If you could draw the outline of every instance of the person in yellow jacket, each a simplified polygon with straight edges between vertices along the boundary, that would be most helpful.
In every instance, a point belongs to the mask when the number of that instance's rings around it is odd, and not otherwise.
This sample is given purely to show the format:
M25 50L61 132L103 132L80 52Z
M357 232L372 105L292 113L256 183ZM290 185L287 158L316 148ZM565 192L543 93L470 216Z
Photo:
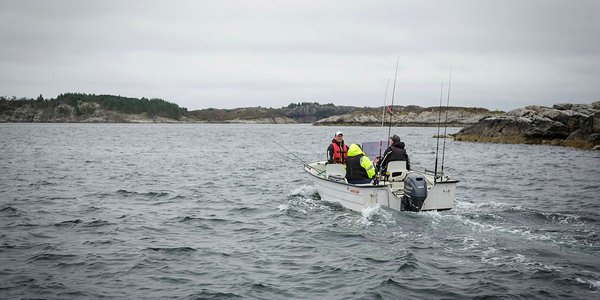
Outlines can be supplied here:
M353 144L349 146L346 162L346 174L345 178L347 179L348 183L355 184L359 184L370 183L375 174L375 169L373 164L370 160L362 150L357 144Z

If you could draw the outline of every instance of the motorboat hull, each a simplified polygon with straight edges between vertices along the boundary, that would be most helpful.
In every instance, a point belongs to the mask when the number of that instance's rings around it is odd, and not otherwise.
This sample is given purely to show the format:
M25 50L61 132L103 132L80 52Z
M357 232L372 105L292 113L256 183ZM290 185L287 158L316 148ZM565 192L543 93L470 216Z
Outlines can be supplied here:
M317 162L305 165L304 170L311 175L319 195L325 201L338 203L347 208L359 212L368 207L380 206L389 208L400 211L407 210L402 200L407 201L403 190L404 182L390 182L382 181L378 185L368 184L350 184L341 178L334 179L326 177L325 170L325 162ZM435 181L432 176L420 173L427 179L429 185L426 197L420 210L422 211L435 210L447 210L452 209L454 204L456 184L458 181L447 178ZM411 173L418 173L418 172L411 171Z

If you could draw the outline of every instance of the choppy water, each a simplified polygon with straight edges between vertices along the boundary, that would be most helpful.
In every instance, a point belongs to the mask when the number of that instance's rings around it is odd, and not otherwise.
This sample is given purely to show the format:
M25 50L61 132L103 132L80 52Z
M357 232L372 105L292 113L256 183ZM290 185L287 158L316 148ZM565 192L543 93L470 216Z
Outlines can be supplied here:
M374 207L359 214L320 200L300 163L268 139L273 138L306 161L321 160L335 128L300 125L165 125L115 124L0 124L0 298L244 298L271 299L294 298L344 299L355 298L468 298L492 296L515 298L600 298L600 153L548 146L480 144L447 141L446 171L459 179L456 208L448 212L404 213ZM436 128L398 128L416 169L433 168ZM378 139L383 131L376 128L342 128L348 142Z

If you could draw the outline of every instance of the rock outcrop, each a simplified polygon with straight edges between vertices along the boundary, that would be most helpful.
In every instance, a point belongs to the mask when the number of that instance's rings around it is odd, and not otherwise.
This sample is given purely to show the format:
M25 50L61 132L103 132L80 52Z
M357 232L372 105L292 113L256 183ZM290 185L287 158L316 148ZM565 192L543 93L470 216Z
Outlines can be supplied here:
M194 121L183 118L179 120L158 116L150 116L146 114L126 114L108 110L102 109L95 103L83 103L76 107L66 104L61 104L52 109L41 109L28 106L23 106L12 110L0 111L0 122L34 122L57 123L151 123L176 123Z
M297 123L296 121L290 118L286 117L264 117L266 118L246 119L239 119L228 120L222 121L222 123L231 124L293 124Z
M328 105L321 105L317 103L305 103L298 105L290 105L281 109L282 114L286 117L294 120L299 123L314 123L320 119L336 115L339 115L351 113L355 111L360 108L348 106L336 106L332 104Z
M392 126L437 126L440 121L440 113L439 108L421 108L417 109L395 111L392 115ZM480 108L471 108L451 107L447 110L442 110L441 117L441 122L447 126L462 127L466 125L474 124L484 117L502 114L502 112L492 112L488 110ZM365 126L381 126L381 120L382 116L381 111L377 112L371 111L358 111L353 113L329 117L315 122L314 125L332 125ZM386 115L384 123L389 124L389 115Z
M566 103L556 104L551 108L542 106L529 106L511 111L502 116L485 117L475 124L464 128L454 135L455 139L461 141L508 143L546 144L576 147L586 149L598 148L600 144L600 100L591 104L570 104Z

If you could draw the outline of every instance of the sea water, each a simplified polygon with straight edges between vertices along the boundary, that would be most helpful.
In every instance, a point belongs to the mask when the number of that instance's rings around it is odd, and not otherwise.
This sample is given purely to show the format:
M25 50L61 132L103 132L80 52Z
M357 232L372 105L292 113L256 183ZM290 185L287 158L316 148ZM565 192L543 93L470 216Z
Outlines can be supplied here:
M388 128L360 127L316 127L308 125L130 124L0 124L0 298L161 298L262 299L445 298L480 297L597 299L600 295L600 153L552 146L483 144L436 140L437 128L392 128L392 133L402 136L414 170L433 169L438 147L438 162L444 162L444 173L459 181L453 211L412 213L373 207L358 213L320 199L308 174L304 173L302 163L325 159L326 149L337 129L343 131L347 143L379 140L386 137Z

